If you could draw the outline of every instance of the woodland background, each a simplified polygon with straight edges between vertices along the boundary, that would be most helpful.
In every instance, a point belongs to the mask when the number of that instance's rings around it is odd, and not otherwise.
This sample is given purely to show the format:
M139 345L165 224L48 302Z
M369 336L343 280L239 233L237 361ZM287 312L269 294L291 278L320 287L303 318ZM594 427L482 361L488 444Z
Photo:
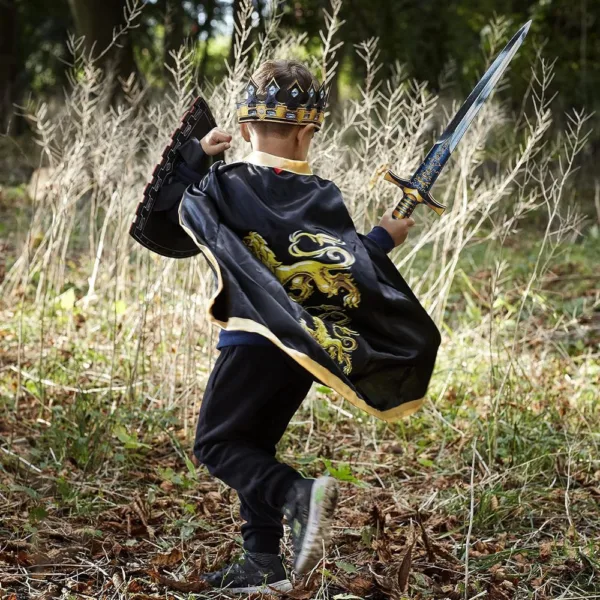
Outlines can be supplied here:
M498 14L510 19L515 27L533 18L529 39L512 68L511 82L515 98L519 98L525 88L530 63L537 45L543 44L548 57L556 57L555 84L560 93L558 108L565 110L574 106L592 111L599 107L600 71L600 40L597 32L600 7L598 0L451 0L444 2L433 0L350 0L342 6L340 18L347 21L337 40L343 42L335 56L342 66L337 77L338 93L351 93L352 84L364 78L364 67L352 46L372 37L378 37L382 66L380 77L389 76L397 62L404 64L408 75L439 89L441 79L448 79L448 68L454 67L452 78L464 95L469 92L484 63L479 43L481 30ZM66 42L69 33L85 36L87 45L100 53L111 41L114 28L123 24L124 1L120 0L57 0L50 3L39 0L3 0L0 4L0 86L2 93L0 112L5 129L14 103L21 104L28 95L48 97L57 94L67 82L64 62L70 59ZM123 41L122 48L107 53L101 61L103 65L116 61L116 74L126 77L133 71L151 85L163 89L170 78L166 66L172 62L169 52L187 42L195 45L199 81L223 77L224 61L233 57L232 27L242 0L148 0L135 29ZM309 53L317 47L325 4L320 0L290 0L279 3L284 12L281 26L306 35L305 50ZM249 40L255 40L264 31L268 0L255 0L254 30Z
M390 256L442 330L443 342L425 408L411 419L388 425L357 412L324 386L315 385L281 444L278 454L309 477L329 472L344 488L331 552L289 595L296 599L487 598L491 600L600 598L600 277L600 199L598 111L600 99L599 0L486 1L342 0L189 0L0 0L0 598L117 598L223 598L207 589L200 574L218 568L240 552L236 496L192 462L190 450L199 403L215 356L216 332L203 310L213 290L213 278L202 259L166 260L136 245L127 234L135 208L169 137L196 94L206 97L220 126L235 131L234 103L253 68L266 57L297 57L334 84L330 114L310 153L314 170L339 185L359 231L366 231L397 198L396 190L380 178L387 167L409 176L487 66L520 25L533 18L530 34L500 85L471 126L436 185L435 197L450 208L441 219L422 208L408 242ZM236 135L226 160L240 160L248 149Z

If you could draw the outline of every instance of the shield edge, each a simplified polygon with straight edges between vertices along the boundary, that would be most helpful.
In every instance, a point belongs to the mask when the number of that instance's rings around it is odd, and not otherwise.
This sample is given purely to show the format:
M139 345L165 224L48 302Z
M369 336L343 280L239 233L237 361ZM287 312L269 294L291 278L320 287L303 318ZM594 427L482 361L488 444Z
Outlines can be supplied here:
M151 179L144 189L142 200L138 203L132 223L129 230L130 236L143 246L163 256L174 258L187 258L198 254L198 248L185 232L181 228L181 236L177 238L180 246L184 245L185 249L178 249L169 244L167 239L150 237L145 230L150 219L159 217L154 209L160 190L166 179L173 171L175 163L178 157L177 150L189 139L195 134L201 138L217 125L208 105L204 99L199 96L194 101L181 120L180 124L171 136L170 141L164 149L160 160L153 170ZM224 159L223 154L212 157L214 162Z

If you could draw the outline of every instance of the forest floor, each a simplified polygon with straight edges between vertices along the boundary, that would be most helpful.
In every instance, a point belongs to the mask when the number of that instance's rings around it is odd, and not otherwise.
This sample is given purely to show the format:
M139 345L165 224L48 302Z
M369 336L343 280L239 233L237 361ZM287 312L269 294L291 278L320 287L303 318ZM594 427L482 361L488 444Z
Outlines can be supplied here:
M281 458L311 476L327 471L344 482L331 551L312 574L297 582L289 597L299 599L324 598L488 598L496 600L515 598L600 598L600 466L598 462L598 414L574 410L567 397L558 394L530 410L515 424L503 423L497 451L491 459L473 450L473 440L483 439L486 421L477 417L477 398L460 400L460 413L440 407L447 425L430 410L397 427L368 427L335 411L322 399L313 400L312 414L300 413L282 443ZM218 568L240 550L236 496L203 471L194 469L188 458L191 439L165 414L142 415L135 409L116 423L85 398L56 394L54 409L43 408L33 394L21 402L18 412L10 410L10 400L2 406L0 489L0 588L4 598L127 598L133 600L228 597L205 589L200 573ZM4 371L5 382L15 371ZM565 372L558 361L552 367Z
M536 333L513 360L517 377L503 381L505 370L472 350L449 368L444 347L430 403L416 416L392 426L362 417L322 387L315 388L281 442L280 457L310 477L327 472L341 481L342 493L330 552L311 574L298 581L288 597L298 599L487 598L491 600L600 598L600 431L598 345L600 338L597 301L598 240L592 238L561 253L542 286L557 303L556 310L546 310L535 323ZM199 574L216 569L240 552L239 522L236 495L191 462L194 407L186 416L122 385L124 376L110 382L94 375L99 366L74 362L73 353L56 349L42 379L34 374L40 357L35 310L20 312L5 299L0 312L0 598L94 598L139 600L228 597L207 589ZM459 292L453 309L458 313L473 309ZM77 327L93 327L92 318L73 315ZM558 313L571 315L564 328L551 321ZM469 290L486 284L486 275L468 281ZM19 349L19 329L31 338ZM456 330L447 332L448 339L459 337ZM289 539L284 554L290 561Z

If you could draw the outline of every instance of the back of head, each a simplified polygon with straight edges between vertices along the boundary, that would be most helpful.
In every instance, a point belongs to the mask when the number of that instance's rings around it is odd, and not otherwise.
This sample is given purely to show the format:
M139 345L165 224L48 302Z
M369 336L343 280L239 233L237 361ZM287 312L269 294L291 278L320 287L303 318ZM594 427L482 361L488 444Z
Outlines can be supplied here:
M267 92L267 88L274 78L282 89L287 89L297 82L303 90L308 90L312 83L317 90L320 85L316 78L303 63L295 60L288 60L281 59L277 60L268 60L262 63L252 76L252 80L257 84L259 93L264 94ZM265 122L261 123L252 123L252 126L256 128L260 135L265 135L273 137L283 138L287 137L293 133L294 125L282 123Z

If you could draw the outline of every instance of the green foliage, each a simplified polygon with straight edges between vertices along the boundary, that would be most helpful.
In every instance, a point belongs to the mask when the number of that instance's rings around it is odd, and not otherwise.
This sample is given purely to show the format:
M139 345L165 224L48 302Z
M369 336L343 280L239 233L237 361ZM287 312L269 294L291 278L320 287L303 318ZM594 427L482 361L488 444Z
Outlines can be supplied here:
M164 468L158 468L157 471L163 481L167 481L184 490L193 489L197 482L195 471L186 473L176 471L170 467Z
M598 103L594 92L600 85L600 40L592 32L597 19L592 2L571 3L566 0L513 2L472 0L450 3L406 1L393 3L386 0L361 0L343 3L341 16L346 22L338 37L344 44L338 52L338 59L344 66L341 85L347 91L349 80L354 83L364 77L363 67L353 51L354 45L377 36L383 64L379 77L389 77L398 63L404 64L408 75L436 86L447 77L447 70L452 67L462 96L468 92L481 74L487 58L480 53L481 38L490 35L489 22L502 20L512 32L530 18L533 22L528 41L514 65L510 76L515 98L522 97L529 78L529 68L538 46L545 45L544 52L550 58L558 57L556 80L561 92L560 104L563 110L574 105L591 109ZM168 50L186 41L197 48L196 62L201 76L210 80L224 75L224 61L230 54L231 40L224 32L230 32L232 3L239 7L238 2L159 0L145 5L137 27L131 34L137 67L149 83L160 88L165 86L169 76L162 63L169 59ZM60 59L67 59L66 32L75 30L75 23L66 0L50 3L20 1L17 5L21 60L28 78L27 87L38 94L60 89L64 82L64 66ZM284 7L283 25L286 29L306 34L306 48L315 49L319 41L323 4L320 0L301 0ZM267 3L261 3L263 14L256 14L256 26L252 38L256 41L268 15ZM115 19L123 18L121 12L115 12ZM173 18L178 23L173 30Z
M53 405L51 409L51 415L49 419L51 426L42 431L39 444L34 450L34 454L42 465L51 464L56 462L60 465L71 463L82 469L97 469L102 465L106 458L113 454L113 446L111 442L112 418L103 405L97 403L93 398L86 394L75 394L73 401L69 403Z
M113 432L117 437L123 444L125 449L130 450L136 450L144 448L148 449L152 446L138 441L138 437L136 432L129 434L126 429L123 425L115 425Z
M336 566L346 573L349 574L356 574L358 571L357 567L351 563L344 561L340 560L335 562Z
M333 465L331 461L325 458L321 458L322 461L327 471L327 473L336 479L343 482L351 483L359 487L369 487L366 483L357 478L353 473L351 466L347 463L340 463L337 467Z

